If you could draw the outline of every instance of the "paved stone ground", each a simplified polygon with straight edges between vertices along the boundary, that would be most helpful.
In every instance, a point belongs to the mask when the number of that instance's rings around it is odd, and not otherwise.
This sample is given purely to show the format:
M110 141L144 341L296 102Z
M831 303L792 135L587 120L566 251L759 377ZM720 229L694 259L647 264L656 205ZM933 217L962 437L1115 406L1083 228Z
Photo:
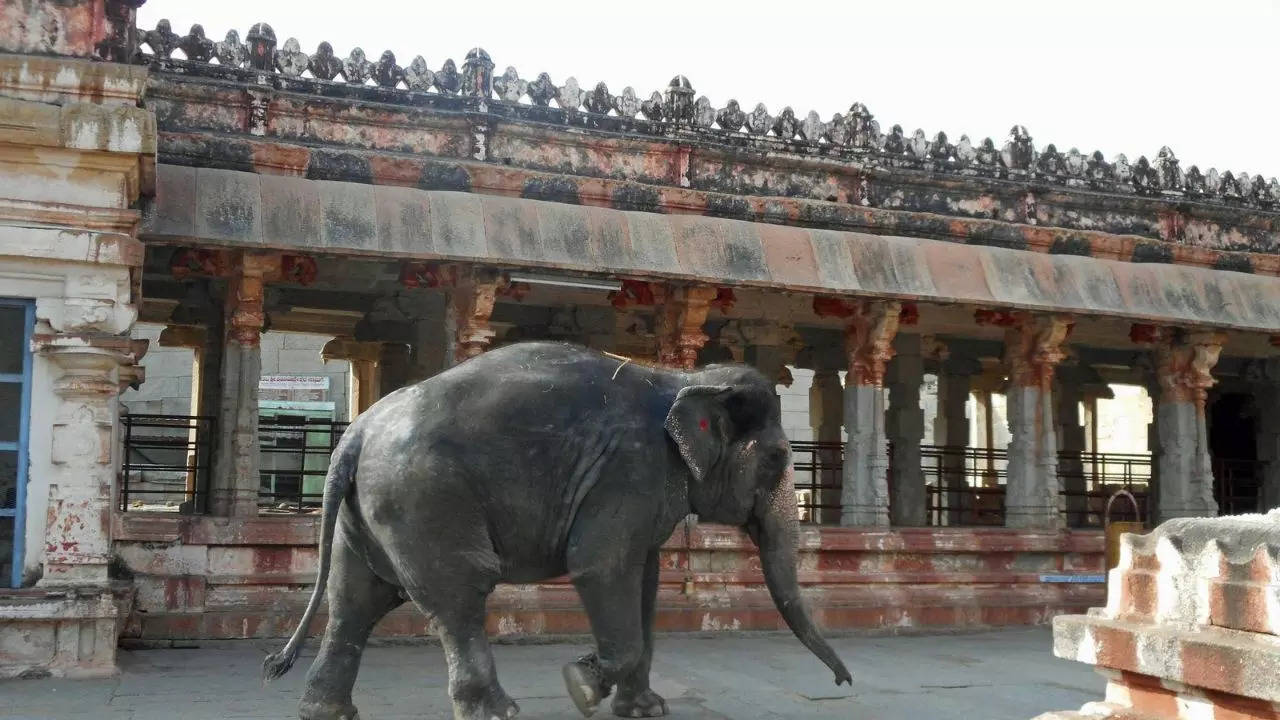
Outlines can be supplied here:
M864 720L1027 720L1046 710L1074 709L1102 695L1103 681L1089 667L1052 658L1048 628L1036 628L956 635L834 638L833 643L855 675L853 687L833 685L830 673L790 636L768 635L705 638L670 636L659 637L654 668L654 688L668 699L672 717L682 720L751 720L845 718ZM291 719L311 655L306 655L288 676L264 688L258 678L261 657L275 642L222 642L201 649L121 651L122 674L112 679L73 681L51 679L0 681L0 718L30 720L89 718L96 720L211 720L227 718ZM450 719L443 656L438 646L375 646L366 652L355 699L364 720ZM522 707L521 720L572 720L580 717L565 694L558 669L585 648L578 645L498 645L495 652L503 685ZM612 717L605 706L596 718Z

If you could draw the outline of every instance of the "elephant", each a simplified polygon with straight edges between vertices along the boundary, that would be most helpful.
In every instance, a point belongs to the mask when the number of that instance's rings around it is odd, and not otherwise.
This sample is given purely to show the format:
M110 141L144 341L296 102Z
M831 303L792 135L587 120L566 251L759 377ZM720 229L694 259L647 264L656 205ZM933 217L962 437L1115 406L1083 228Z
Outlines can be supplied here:
M814 624L801 598L796 571L798 525L788 446L775 387L758 370L742 365L713 365L690 371L671 370L564 343L532 342L501 346L380 399L351 424L334 451L324 487L317 581L299 625L283 649L264 660L265 681L284 675L295 662L327 586L329 620L298 709L302 720L356 719L351 694L363 649L378 619L408 599L433 620L447 659L454 720L510 720L519 709L499 684L485 628L486 599L498 583L531 583L567 575L582 601L597 650L562 667L568 693L580 712L589 718L615 689L611 711L622 718L666 715L667 702L649 687L660 547L688 514L745 528L757 546L767 587L783 619L802 643L834 672L836 684L852 682L849 672Z

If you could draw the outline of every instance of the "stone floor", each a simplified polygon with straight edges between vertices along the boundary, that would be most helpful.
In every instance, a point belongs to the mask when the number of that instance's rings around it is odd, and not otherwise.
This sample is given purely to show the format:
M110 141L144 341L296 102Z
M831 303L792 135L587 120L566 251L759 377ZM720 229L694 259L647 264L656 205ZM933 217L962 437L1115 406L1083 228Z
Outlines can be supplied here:
M861 720L1027 720L1047 710L1073 709L1102 695L1103 681L1087 666L1052 658L1048 628L936 636L846 637L832 641L854 674L854 685L835 687L829 672L791 637L773 634L707 638L659 637L653 677L655 689L668 699L672 717L690 720L729 719L854 718ZM114 679L75 681L49 679L0 681L0 718L30 720L89 718L93 720L210 720L226 718L292 718L310 655L305 656L289 675L264 688L258 676L262 656L275 642L220 642L200 649L121 651L121 674ZM364 720L449 718L442 653L437 646L376 646L367 651L355 699ZM521 720L569 720L580 717L565 694L558 668L584 648L572 645L497 645L497 661L503 685L522 707ZM606 707L595 717L611 717Z

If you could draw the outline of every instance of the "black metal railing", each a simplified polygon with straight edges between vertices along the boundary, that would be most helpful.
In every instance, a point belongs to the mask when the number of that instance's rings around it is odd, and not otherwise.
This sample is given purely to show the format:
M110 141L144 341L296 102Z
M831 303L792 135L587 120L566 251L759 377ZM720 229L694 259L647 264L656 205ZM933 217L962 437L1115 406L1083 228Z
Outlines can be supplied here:
M841 509L840 498L843 446L840 442L792 441L791 445L793 476L800 522L830 524L838 522Z
M920 455L927 494L927 523L932 526L1003 526L1006 519L1005 498L1008 475L1007 449L922 445ZM1073 527L1101 527L1106 500L1115 492L1122 489L1131 492L1138 501L1142 517L1149 517L1147 498L1152 471L1151 455L1147 454L1060 452L1057 460L1059 480L1066 524ZM794 479L801 522L829 524L838 520L843 451L843 444L837 443L792 442ZM1115 508L1115 519L1131 519L1132 510L1127 506ZM890 466L888 482L893 483L893 472Z
M936 526L976 525L1004 525L1004 486L1007 481L1008 458L1006 450L951 446L922 445L920 453L922 469L927 491L927 523ZM892 483L892 466L889 477Z
M122 416L123 462L120 485L119 506L122 511L145 509L150 510L189 513L204 513L207 509L215 421L212 417L148 414L128 414Z
M332 453L349 423L329 420L286 417L261 420L259 426L260 470L259 507L266 512L310 512L318 509L322 501L324 480Z
M1226 515L1257 512L1261 506L1260 492L1262 487L1264 463L1256 460L1228 458L1213 458L1212 469L1215 485L1215 495L1219 504L1219 513Z

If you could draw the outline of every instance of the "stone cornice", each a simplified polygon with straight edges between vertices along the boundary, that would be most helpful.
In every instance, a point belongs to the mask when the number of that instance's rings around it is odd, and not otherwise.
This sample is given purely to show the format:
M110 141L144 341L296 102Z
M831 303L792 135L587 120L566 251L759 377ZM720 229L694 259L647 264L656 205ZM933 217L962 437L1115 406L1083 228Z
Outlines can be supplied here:
M152 76L146 104L159 116L161 162L338 180L503 194L659 212L687 212L786 224L918 235L1028 249L1041 245L1072 254L1114 256L1148 262L1187 262L1232 270L1265 272L1280 248L1280 215L1267 209L1179 198L1110 192L1048 183L1034 177L964 175L904 164L885 166L857 154L793 152L754 143L727 143L699 137L605 127L600 123L554 123L531 116L549 110L448 95L423 95L406 104L403 91L365 86L312 87L317 81L270 76L265 86L248 81L248 71L170 60ZM1234 253L1271 254L1262 260Z

